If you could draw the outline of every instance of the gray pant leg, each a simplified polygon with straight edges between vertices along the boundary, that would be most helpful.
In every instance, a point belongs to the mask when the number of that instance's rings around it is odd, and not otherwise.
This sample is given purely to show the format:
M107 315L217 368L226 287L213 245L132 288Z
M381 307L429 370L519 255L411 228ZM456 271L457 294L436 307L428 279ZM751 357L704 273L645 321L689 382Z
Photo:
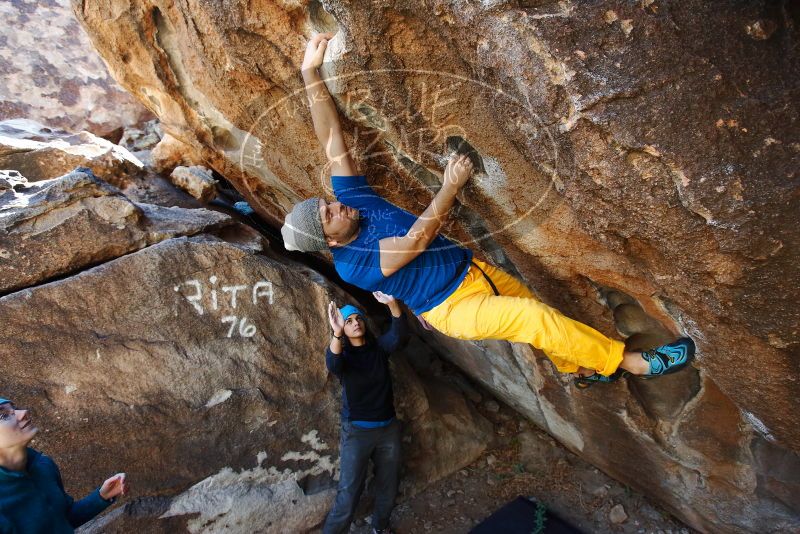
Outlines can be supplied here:
M339 534L348 531L351 522L363 488L370 456L373 448L371 436L366 432L353 427L349 422L343 422L341 428L340 455L340 479L334 505L327 517L323 530L323 534Z
M383 433L378 441L372 454L372 458L374 465L375 476L372 482L375 488L375 500L372 521L372 526L379 530L389 527L389 520L398 490L401 459L401 423L396 420L382 431Z

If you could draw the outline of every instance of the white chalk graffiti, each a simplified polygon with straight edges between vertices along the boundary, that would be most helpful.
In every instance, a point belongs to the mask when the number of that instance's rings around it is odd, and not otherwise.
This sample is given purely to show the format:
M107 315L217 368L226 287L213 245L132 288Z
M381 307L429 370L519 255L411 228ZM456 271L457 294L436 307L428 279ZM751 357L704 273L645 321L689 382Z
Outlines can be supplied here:
M208 278L208 288L198 279L187 280L175 286L174 291L182 294L198 315L203 316L207 310L211 312L217 311L223 308L227 311L238 309L240 305L249 301L255 306L264 301L274 305L274 295L273 286L270 281L262 280L254 283L251 288L249 284L219 285L217 276L213 275ZM223 324L228 323L229 327L226 337L230 338L237 334L242 337L247 338L253 337L256 333L257 329L255 325L249 322L247 317L238 315L226 314L220 319Z
M231 338L236 328L237 321L239 325L238 332L243 337L252 337L256 333L256 329L255 325L247 325L247 317L242 317L240 321L237 316L225 316L221 319L223 323L230 322L230 328L228 332L227 337Z

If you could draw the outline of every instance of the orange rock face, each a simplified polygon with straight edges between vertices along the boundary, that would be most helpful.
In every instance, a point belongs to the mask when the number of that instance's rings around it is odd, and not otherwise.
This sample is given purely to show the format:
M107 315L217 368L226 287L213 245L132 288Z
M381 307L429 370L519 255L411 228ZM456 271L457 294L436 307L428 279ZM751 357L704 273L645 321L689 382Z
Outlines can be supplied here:
M700 349L694 369L652 382L625 381L579 393L528 348L448 342L454 361L565 443L620 480L643 489L697 529L730 531L798 529L800 481L797 363L799 340L798 240L797 12L762 3L720 5L693 1L671 6L659 2L605 2L601 6L567 2L416 2L320 1L200 2L85 0L72 5L115 78L157 114L167 132L206 159L205 163L230 180L262 215L278 224L295 201L327 193L325 158L315 139L298 71L305 43L313 31L335 30L323 68L362 172L392 201L419 214L438 185L447 150L465 139L479 153L482 172L473 178L447 231L486 258L524 278L543 300L609 334L615 325L605 301L610 293L628 294L648 318L616 324L626 334L656 323L660 332L691 334Z

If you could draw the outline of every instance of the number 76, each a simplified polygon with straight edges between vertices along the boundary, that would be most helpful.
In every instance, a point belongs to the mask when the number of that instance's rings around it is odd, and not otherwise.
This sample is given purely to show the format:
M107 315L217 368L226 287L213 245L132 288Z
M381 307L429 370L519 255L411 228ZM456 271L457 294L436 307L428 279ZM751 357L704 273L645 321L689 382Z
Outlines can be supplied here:
M227 338L231 338L236 330L237 322L238 324L238 333L243 337L249 338L254 336L256 332L256 326L252 324L247 325L247 318L242 316L241 321L235 316L224 316L220 321L224 323L230 323L230 327L227 334Z

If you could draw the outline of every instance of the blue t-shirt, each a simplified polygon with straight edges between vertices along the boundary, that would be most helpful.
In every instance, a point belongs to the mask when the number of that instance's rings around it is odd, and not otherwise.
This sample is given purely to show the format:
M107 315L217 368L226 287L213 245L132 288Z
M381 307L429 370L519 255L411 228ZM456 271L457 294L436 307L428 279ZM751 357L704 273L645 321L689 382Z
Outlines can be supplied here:
M359 234L354 241L344 246L331 248L336 270L346 282L369 291L381 291L403 301L416 315L430 310L442 302L457 289L468 271L472 257L471 251L440 235L436 237L425 251L389 277L384 277L381 270L379 242L382 238L405 236L417 219L415 215L395 206L379 196L367 183L365 176L333 176L332 181L334 193L338 200L348 206L358 209L361 217Z

